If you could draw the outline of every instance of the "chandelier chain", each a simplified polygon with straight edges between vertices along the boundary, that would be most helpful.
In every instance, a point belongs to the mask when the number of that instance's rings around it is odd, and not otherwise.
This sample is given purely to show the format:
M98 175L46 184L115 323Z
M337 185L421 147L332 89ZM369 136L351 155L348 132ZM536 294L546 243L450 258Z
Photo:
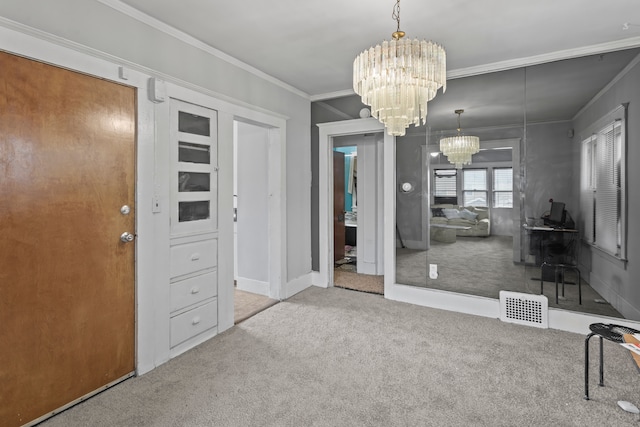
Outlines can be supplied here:
M400 0L397 0L392 12L392 19L396 20L397 24L397 32L400 32Z

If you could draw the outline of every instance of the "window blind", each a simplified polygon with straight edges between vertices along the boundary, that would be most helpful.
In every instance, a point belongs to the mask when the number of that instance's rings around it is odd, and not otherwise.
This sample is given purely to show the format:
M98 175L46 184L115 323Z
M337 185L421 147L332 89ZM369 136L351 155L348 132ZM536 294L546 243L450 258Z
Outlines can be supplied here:
M583 140L581 150L580 205L581 216L580 227L583 238L586 242L619 259L626 259L626 226L625 222L626 200L626 191L625 184L626 178L625 155L626 146L625 129L626 108L621 106L593 125L591 135Z
M513 168L495 168L493 171L493 206L501 208L513 208Z

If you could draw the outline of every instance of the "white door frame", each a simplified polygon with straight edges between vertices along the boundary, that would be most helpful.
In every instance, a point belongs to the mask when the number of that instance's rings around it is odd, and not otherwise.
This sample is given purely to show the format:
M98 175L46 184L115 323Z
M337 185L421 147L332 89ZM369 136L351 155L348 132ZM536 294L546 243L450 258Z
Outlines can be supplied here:
M388 135L385 131L384 125L374 118L366 118L318 124L319 130L319 256L320 260L319 271L319 287L330 287L334 285L334 271L333 267L334 249L333 220L333 139L340 136L379 132L384 132L384 161L383 172L385 177L384 190L384 255L385 293L395 280L395 254L393 230L395 229L395 138Z

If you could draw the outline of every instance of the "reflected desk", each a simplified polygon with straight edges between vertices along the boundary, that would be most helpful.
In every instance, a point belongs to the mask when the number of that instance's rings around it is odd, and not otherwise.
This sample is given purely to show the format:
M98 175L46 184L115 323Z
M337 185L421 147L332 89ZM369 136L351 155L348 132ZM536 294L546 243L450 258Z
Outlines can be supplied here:
M523 225L529 236L529 253L535 256L535 265L540 267L544 259L545 249L554 244L566 245L566 243L573 239L577 239L578 235L578 230L565 228L557 228L546 226L531 226ZM555 273L553 269L550 268L542 270L542 280L552 282L556 281ZM558 281L562 281L563 277L558 277ZM565 284L576 284L571 282L565 282ZM532 280L540 280L540 278L532 278ZM559 274L563 274L561 271Z

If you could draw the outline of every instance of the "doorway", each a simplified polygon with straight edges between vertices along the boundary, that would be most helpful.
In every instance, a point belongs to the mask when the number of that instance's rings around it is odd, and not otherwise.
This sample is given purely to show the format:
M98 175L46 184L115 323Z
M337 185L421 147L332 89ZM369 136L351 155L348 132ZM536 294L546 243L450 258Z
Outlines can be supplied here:
M12 426L31 423L134 374L135 365L135 225L136 89L6 53L0 53L0 82L1 100L8 101L0 118L0 178L3 184L0 188L0 259L4 267L0 273L0 341L5 349L0 356L0 378L4 379L0 393L0 418Z
M383 133L383 127L375 118L320 124L320 166L319 170L320 240L320 285L335 286L334 260L335 256L334 211L334 176L333 165L334 147L347 146L356 146L358 159L357 171L358 175L356 231L357 253L357 273L382 276L385 271L383 212L384 208L383 194L383 146L391 137Z
M234 173L233 180L234 226L234 321L237 323L276 303L275 292L271 289L270 258L270 240L269 229L271 221L269 207L270 182L269 177L269 128L251 123L235 120L234 125L233 152Z

